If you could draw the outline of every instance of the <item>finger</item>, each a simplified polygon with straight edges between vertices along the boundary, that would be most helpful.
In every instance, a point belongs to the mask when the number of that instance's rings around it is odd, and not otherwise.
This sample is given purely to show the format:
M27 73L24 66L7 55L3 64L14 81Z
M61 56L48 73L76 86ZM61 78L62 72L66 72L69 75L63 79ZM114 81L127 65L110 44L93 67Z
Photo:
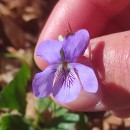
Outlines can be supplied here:
M74 0L69 1L67 0L61 0L63 1L59 1L57 5L56 5L49 18L41 34L42 36L39 38L43 39L41 41L46 39L51 38L57 39L57 36L60 34L64 36L66 35L67 31L70 31L68 24L69 23L70 24L72 29L74 32L81 28L85 28L90 32L90 36L93 37L95 37L101 35L101 32L104 31L104 27L106 27L108 21L114 16L119 13L127 7L130 2L130 1L126 0L127 1L119 0L115 1L115 0L106 1L102 0L98 1L92 1L88 0L84 1ZM42 35L43 32L44 35Z
M129 89L130 83L129 77L130 75L130 31L126 31L128 32L119 33L106 36L105 36L91 40L92 56L92 63L96 71L99 78L100 85L102 93L101 101L105 107L110 109L123 108L129 108L130 106L129 102L130 98L130 87Z
M130 75L130 31L126 32L120 33L118 33L101 37L93 39L89 42L91 43L92 63L94 69L97 75L99 83L99 89L97 93L95 94L88 93L82 90L78 97L74 102L66 104L66 107L73 110L80 111L92 111L107 110L126 109L130 108L130 103L129 105L130 97L130 87L129 89L130 83L129 77Z
M70 1L66 0L62 0L61 2L60 0L52 12L43 30L42 31L38 41L38 44L46 39L57 39L58 35L60 34L64 36L66 35L67 31L69 31L69 29L68 22L74 32L79 29L81 28L85 28L90 32L90 36L93 37L95 37L101 35L106 27L109 20L114 16L123 10L127 5L129 1L130 0L124 0L126 1L120 0L116 0L118 1L112 0L109 1L109 2L106 0L96 1L84 0L86 1L72 0ZM42 69L46 67L46 62L43 62L39 57L35 56L35 60L38 66Z
M126 31L130 30L130 23L129 25L130 21L130 16L129 18L130 10L130 4L128 4L128 6L120 13L112 18L108 23L104 32L104 34L108 34L116 32Z

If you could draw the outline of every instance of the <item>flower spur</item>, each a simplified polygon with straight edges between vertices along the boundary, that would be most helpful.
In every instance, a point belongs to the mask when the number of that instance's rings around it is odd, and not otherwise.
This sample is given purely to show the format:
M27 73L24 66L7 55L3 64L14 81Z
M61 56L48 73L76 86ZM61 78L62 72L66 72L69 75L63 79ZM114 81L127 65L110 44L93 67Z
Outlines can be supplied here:
M89 34L87 30L83 29L81 29L74 34L64 38L63 41L53 40L47 40L41 43L38 47L36 53L36 55L47 61L50 65L42 72L36 74L32 83L33 89L35 96L40 98L48 96L52 93L52 94L56 100L57 101L61 103L66 103L74 101L78 96L78 93L79 95L81 89L83 89L88 92L95 93L97 92L98 88L98 84L97 79L93 70L89 67L79 63L76 63L77 58L81 55L83 55L89 43Z

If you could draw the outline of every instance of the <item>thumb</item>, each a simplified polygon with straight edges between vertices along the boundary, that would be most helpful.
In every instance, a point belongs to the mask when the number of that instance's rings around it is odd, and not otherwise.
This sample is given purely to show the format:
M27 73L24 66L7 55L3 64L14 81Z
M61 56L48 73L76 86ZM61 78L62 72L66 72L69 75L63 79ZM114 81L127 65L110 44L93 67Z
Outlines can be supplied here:
M97 75L99 83L99 91L95 94L93 94L82 91L81 92L78 97L74 102L70 103L69 103L64 107L66 107L73 110L80 111L93 111L110 110L114 110L114 113L116 113L116 109L119 113L119 109L126 109L130 108L130 103L129 105L130 97L130 79L129 81L130 72L130 31L119 33L104 36L93 39L90 41L92 57L92 64L95 71Z

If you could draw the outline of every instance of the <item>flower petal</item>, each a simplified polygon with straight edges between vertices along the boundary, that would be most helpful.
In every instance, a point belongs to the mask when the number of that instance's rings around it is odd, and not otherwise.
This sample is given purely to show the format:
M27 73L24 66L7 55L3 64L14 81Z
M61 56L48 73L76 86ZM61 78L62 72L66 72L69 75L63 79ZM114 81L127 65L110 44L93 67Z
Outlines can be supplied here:
M52 87L54 75L55 70L56 72L56 66L58 65L51 65L48 67L42 72L36 74L32 83L34 93L36 97L45 97L49 95L52 91Z
M69 67L68 69L69 70L65 72L62 68L63 67L59 67L59 68L56 73L56 79L54 83L53 90L54 88L53 93L53 95L58 102L65 103L71 102L76 99L80 91L81 86L78 78L76 74L73 69L74 68Z
M65 54L66 60L73 62L76 61L76 60L78 56L83 54L88 45L89 41L89 34L87 30L83 29L82 29L78 31L73 35L70 35L70 36L64 39L63 44L63 49Z
M84 89L85 90L89 92L96 93L98 89L98 82L96 76L94 72L91 68L81 64L77 63L72 63L73 66L76 70L78 74L80 80Z
M47 40L45 41L40 44L39 45L36 52L36 55L39 56L45 60L50 64L59 63L61 60L60 51L62 47L62 42L57 40Z

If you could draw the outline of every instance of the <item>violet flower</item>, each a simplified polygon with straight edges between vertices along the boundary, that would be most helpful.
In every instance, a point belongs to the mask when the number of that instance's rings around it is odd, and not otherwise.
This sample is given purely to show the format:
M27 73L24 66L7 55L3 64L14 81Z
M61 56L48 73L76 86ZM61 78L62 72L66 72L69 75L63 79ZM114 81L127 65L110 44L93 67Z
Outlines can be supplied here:
M55 40L47 40L41 43L38 47L36 53L37 56L39 56L45 60L51 65L48 67L42 72L36 74L33 81L33 89L35 96L40 98L48 96L52 94L57 101L61 103L66 103L74 101L78 96L78 93L79 95L81 89L83 89L88 92L95 93L97 92L98 88L98 84L97 79L93 70L89 67L79 63L75 63L77 59L79 56L84 54L86 48L87 48L89 41L89 34L87 30L83 29L81 29L74 34L67 37L65 37L63 41Z

